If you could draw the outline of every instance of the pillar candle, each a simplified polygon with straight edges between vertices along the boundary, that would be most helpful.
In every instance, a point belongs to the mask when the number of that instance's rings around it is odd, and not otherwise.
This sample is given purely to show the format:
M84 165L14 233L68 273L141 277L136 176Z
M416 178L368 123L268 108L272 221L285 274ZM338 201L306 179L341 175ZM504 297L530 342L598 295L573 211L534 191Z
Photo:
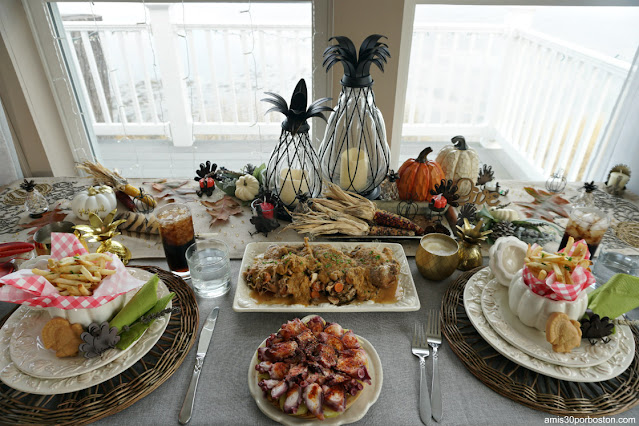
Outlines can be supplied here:
M299 200L296 199L297 193L308 193L309 190L306 178L305 180L306 173L300 169L290 169L290 174L288 168L283 168L280 173L280 183L281 189L279 198L285 205L295 206Z
M363 191L368 185L368 159L364 150L360 150L356 147L345 150L341 155L340 182L340 187L345 190L349 190L357 192Z

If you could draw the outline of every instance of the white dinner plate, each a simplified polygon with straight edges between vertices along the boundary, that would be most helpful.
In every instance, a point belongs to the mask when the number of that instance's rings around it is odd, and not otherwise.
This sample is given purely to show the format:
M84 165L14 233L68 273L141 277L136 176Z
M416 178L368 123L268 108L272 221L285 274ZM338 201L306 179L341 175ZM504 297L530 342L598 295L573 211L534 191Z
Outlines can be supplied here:
M248 381L249 389L259 408L263 413L271 419L284 425L307 426L319 426L328 425L335 426L345 424L353 423L363 418L369 409L377 400L381 392L383 378L383 374L381 361L376 351L369 341L357 335L357 337L362 347L367 353L369 362L367 368L371 381L371 385L365 385L356 401L344 412L341 415L323 420L316 419L302 419L286 414L278 409L263 395L263 391L258 385L258 377L259 373L254 369L258 362L257 349L250 363L248 374ZM264 347L266 340L265 339L259 347Z
M26 374L18 368L11 358L10 350L11 338L22 317L30 308L21 305L7 320L0 330L0 380L10 387L20 391L34 394L49 395L79 391L103 382L125 371L150 351L164 333L169 321L169 315L163 316L154 321L146 332L126 351L109 363L83 373L66 378L46 379L36 377ZM160 280L158 287L158 293L164 295L169 292L165 285ZM146 280L153 275L145 271L139 271L145 273L139 277ZM74 358L65 358L60 361L76 359L81 361L85 359L79 356ZM171 307L173 303L169 302L167 307Z
M611 334L609 342L605 344L600 341L592 346L587 339L582 339L580 346L573 349L568 353L562 353L554 352L551 344L547 341L545 332L527 326L521 322L517 316L513 314L509 306L508 288L498 283L496 279L491 279L486 284L482 293L481 302L483 313L493 329L507 342L524 352L534 357L553 364L574 367L586 367L603 363L616 353L619 342L619 333Z
M598 365L587 367L574 367L562 366L546 362L525 353L504 340L490 325L484 315L481 304L481 298L484 287L491 279L490 268L484 268L472 276L465 285L463 299L466 312L472 324L482 337L496 350L510 360L524 367L541 374L562 380L577 382L595 382L608 380L621 374L629 367L634 358L635 343L632 333L628 326L617 326L617 331L620 335L618 348L616 353L606 361Z
M322 244L329 245L338 250L350 251L359 246L369 247L380 251L385 248L389 248L400 265L400 271L397 292L397 300L393 303L378 303L371 301L355 301L351 303L337 306L330 303L322 303L313 305L293 304L278 304L260 303L251 297L251 290L243 276L243 272L250 268L258 255L262 255L273 242L257 242L248 244L245 250L240 269L233 305L233 309L238 312L311 312L315 313L334 312L397 312L416 311L420 309L420 303L410 269L406 255L401 244L383 243L343 243L335 242L309 243L313 245ZM293 243L277 243L277 245L293 245L298 246L304 243L297 242Z
M82 355L65 358L58 358L53 351L45 348L42 342L41 332L44 326L51 318L46 310L30 308L22 305L14 314L24 313L15 328L10 343L10 356L16 367L28 375L44 379L61 379L84 374L108 364L124 354L135 345L131 344L126 350L109 349L100 356L86 359ZM140 280L148 281L152 274L143 270L132 268L127 268L131 275ZM157 291L158 299L169 293L168 288L159 280ZM131 299L138 289L134 289L127 296L127 302Z

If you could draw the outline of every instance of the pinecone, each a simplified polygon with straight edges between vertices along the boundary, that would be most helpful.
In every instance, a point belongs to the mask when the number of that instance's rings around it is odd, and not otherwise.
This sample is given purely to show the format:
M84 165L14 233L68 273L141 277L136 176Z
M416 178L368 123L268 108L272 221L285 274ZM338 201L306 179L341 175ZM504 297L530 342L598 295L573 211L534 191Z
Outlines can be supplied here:
M503 222L498 222L493 225L491 239L496 240L501 237L509 236L513 236L516 234L517 226L512 223L513 222L507 221L501 221Z

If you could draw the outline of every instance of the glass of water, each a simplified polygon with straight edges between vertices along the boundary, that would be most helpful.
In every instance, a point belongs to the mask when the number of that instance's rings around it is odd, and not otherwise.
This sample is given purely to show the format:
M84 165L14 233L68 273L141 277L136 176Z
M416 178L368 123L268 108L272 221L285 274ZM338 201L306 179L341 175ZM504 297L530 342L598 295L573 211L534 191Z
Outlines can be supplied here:
M621 273L632 275L639 276L639 248L634 247L620 240L615 240L614 244L608 244L602 245L599 255L594 261L593 272L597 281L597 286L605 284L614 274Z
M205 298L212 298L221 296L227 293L230 288L230 271L229 250L226 244L222 241L214 239L201 239L189 246L186 251L186 257L189 267L192 285L194 292L199 296Z

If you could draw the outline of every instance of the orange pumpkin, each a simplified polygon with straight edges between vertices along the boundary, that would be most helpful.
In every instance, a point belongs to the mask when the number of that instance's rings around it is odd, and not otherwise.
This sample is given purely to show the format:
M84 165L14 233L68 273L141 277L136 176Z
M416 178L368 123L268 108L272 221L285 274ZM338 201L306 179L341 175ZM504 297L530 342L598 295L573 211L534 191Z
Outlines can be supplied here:
M439 184L445 177L443 170L437 162L427 159L427 157L432 151L431 147L426 147L419 155L416 159L408 159L400 168L398 172L400 177L397 183L398 192L401 200L424 201L430 201L432 197L429 190L434 189L434 184Z

